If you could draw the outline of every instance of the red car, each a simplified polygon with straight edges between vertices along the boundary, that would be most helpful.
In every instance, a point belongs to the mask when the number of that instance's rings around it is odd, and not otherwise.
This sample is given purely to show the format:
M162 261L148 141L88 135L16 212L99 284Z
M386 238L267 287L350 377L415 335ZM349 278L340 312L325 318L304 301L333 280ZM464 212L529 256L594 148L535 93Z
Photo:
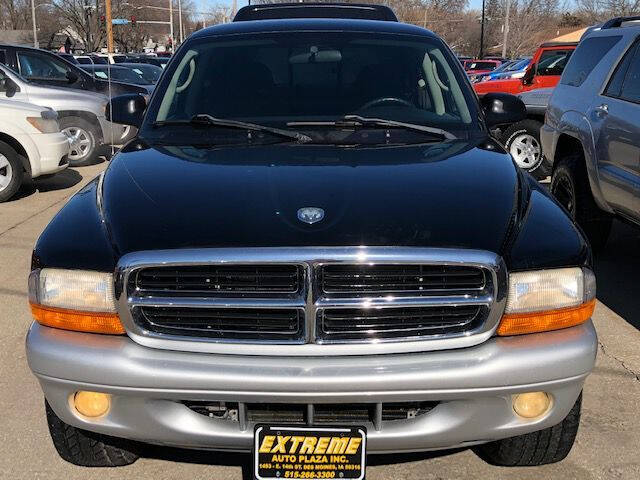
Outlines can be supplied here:
M494 70L502 64L501 60L487 59L475 59L471 60L466 60L463 64L463 66L468 75L472 75L486 73L490 72Z
M573 42L571 43L546 43L541 45L534 55L528 69L523 77L519 79L508 79L483 82L474 84L474 88L478 95L483 95L490 92L499 92L517 94L522 92L540 88L555 87L558 82L566 64L578 44Z

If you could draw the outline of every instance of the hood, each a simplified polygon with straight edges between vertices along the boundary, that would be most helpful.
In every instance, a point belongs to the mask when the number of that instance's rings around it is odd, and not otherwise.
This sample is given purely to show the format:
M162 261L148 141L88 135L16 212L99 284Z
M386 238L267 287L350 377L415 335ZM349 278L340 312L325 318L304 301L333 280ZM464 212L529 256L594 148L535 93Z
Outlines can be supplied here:
M111 161L103 179L101 209L116 255L143 250L180 248L258 246L347 246L370 245L456 247L501 251L515 210L519 176L510 157L493 141L458 141L419 146L352 148L292 144L214 149L197 149L193 147L149 147L138 141L131 143ZM302 207L319 207L325 211L325 218L313 225L302 223L296 216Z
M478 83L474 84L473 87L477 94L481 95L492 92L512 93L513 94L520 92L523 88L521 79L515 79L512 78L508 79L501 79Z
M525 92L523 92L518 95L525 104L526 105L538 106L542 106L546 107L553 92L555 88L543 88L539 89L536 89Z
M26 85L30 102L52 108L57 111L75 109L90 111L100 116L104 116L104 106L108 100L106 96L99 93L61 87L47 86L30 83Z
M0 113L5 113L8 115L12 115L11 109L12 111L19 110L24 111L30 113L35 113L39 114L46 109L40 106L31 103L6 99L0 99Z

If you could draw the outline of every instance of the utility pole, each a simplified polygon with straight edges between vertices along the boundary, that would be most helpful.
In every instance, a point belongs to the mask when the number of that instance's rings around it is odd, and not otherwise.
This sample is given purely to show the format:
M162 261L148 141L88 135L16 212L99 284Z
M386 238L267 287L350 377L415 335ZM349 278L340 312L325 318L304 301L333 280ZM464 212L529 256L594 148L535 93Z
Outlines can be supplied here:
M173 0L169 0L170 25L170 36L172 53L175 52L174 39L174 35L173 14Z
M179 30L180 40L180 44L182 44L183 40L183 30L182 15L181 0L178 0L179 18Z
M507 46L509 30L509 26L510 6L511 0L505 0L506 4L505 10L504 29L503 36L502 57L505 58L507 57Z
M107 53L114 53L113 31L112 24L112 17L111 0L105 0L105 20L106 24L107 44Z
M233 0L232 7L232 17L235 17L235 15L237 12L237 0Z
M33 29L33 44L35 48L39 48L39 43L37 37L37 30L35 12L35 0L31 0L32 21Z
M485 15L485 0L483 0L482 3L482 12L481 23L480 42L479 53L478 58L482 58L484 54L484 37Z

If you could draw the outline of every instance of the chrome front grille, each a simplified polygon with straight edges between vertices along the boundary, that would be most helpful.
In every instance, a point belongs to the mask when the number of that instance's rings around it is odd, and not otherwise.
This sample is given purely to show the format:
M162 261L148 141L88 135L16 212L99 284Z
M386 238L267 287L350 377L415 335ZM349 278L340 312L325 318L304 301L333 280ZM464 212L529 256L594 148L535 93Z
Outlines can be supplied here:
M119 263L116 280L120 316L130 336L139 343L152 347L190 351L266 355L346 355L386 353L460 348L480 343L492 335L504 308L506 274L501 259L492 253L480 251L397 247L340 247L328 248L305 247L296 249L286 248L212 249L139 252L124 256Z

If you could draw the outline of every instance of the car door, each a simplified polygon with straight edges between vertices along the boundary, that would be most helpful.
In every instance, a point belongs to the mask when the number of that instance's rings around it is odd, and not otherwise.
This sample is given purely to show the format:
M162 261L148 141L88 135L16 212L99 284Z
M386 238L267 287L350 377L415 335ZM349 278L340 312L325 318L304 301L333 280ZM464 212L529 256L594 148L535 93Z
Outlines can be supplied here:
M608 83L597 97L589 112L589 117L594 134L595 148L602 191L607 202L620 213L640 222L640 207L638 198L640 189L640 44L636 41L619 62Z
M555 87L559 81L565 66L574 50L573 48L556 49L544 49L541 53L536 65L534 65L535 73L532 84L524 86L524 90L529 90L541 88Z
M16 53L19 73L30 81L39 84L71 88L82 88L82 78L69 63L55 56L35 50L18 50Z

